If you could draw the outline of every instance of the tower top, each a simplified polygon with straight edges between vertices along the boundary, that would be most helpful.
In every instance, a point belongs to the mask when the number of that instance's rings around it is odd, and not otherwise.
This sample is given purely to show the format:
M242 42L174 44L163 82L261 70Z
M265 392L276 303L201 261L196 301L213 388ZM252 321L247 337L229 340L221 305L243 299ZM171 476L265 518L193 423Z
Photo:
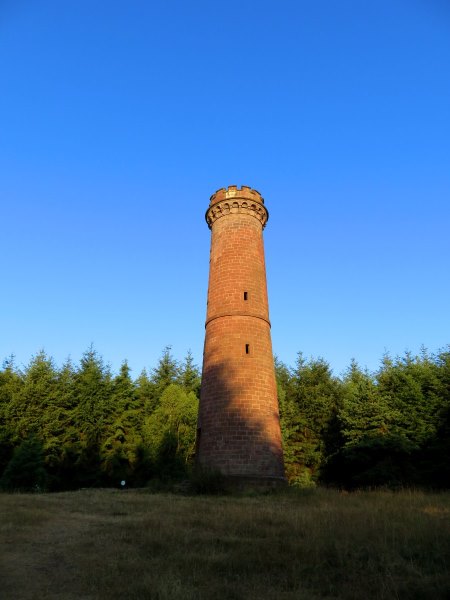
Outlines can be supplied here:
M226 200L241 199L245 199L253 202L255 201L261 204L264 204L264 200L260 193L256 190L252 189L251 187L242 185L240 189L235 185L231 185L226 188L221 188L212 195L210 199L210 207L218 202Z
M222 188L216 191L210 198L210 203L205 215L205 219L210 229L213 223L219 218L227 215L246 214L254 217L258 219L264 229L269 216L268 211L264 204L264 200L259 192L247 186L239 187L232 185L227 188Z

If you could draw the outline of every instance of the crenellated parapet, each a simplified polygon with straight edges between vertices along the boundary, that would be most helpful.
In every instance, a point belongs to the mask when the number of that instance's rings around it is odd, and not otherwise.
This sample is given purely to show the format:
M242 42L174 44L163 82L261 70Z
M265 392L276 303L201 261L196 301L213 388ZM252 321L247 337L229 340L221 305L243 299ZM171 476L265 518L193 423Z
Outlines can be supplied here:
M247 214L259 220L264 228L267 222L269 215L268 211L264 205L264 200L260 194L255 190L247 186L243 186L239 188L236 186L230 186L227 188L221 188L211 196L209 207L206 212L205 217L207 223L210 228L217 219L230 214Z

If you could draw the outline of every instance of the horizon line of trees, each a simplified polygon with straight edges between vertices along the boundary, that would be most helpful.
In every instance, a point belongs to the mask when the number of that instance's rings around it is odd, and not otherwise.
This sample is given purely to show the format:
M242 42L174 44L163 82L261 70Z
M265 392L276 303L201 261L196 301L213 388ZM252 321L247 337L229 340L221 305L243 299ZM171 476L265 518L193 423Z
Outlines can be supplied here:
M201 382L200 373L189 351L181 363L172 356L170 345L165 348L156 366L133 379L126 360L115 375L91 345L76 366L69 359L59 368L44 351L35 354L25 368L17 368L12 356L4 362L0 372L0 488L6 490L65 490L97 486L143 486L154 480L186 478L192 467L195 451L196 425ZM417 486L441 489L450 487L450 350L449 346L431 355L423 348L420 354L393 358L386 353L378 370L372 373L353 360L343 375L335 376L324 358L305 358L300 352L293 368L275 358L275 366L286 472L289 482L296 486L334 485L348 489L382 486Z

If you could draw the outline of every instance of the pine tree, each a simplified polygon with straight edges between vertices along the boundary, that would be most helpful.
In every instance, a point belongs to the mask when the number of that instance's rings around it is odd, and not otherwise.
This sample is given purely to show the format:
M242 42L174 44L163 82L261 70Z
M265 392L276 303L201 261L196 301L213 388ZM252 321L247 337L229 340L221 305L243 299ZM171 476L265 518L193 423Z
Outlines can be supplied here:
M425 471L432 471L427 464L426 451L430 448L438 430L436 416L441 400L438 368L434 359L423 349L420 357L406 353L404 357L393 360L388 354L384 356L376 378L362 372L354 363L344 379L342 404L339 415L344 445L328 464L327 480L349 487L385 485L416 485L424 482Z
M15 443L17 439L14 420L12 416L13 410L11 409L14 398L19 395L23 380L22 373L16 369L13 355L4 361L0 374L0 477L12 456Z
M404 437L417 446L421 446L434 436L437 428L437 424L435 416L440 404L438 371L435 363L423 349L422 356L413 357L409 352L402 358L398 358L394 361L384 361L377 375L378 393L384 397L391 408L397 415L395 426L391 429L394 434Z
M74 411L74 425L79 434L77 467L79 484L86 485L94 485L102 482L99 452L105 437L107 428L113 419L114 408L112 401L112 391L111 374L109 368L105 366L103 360L91 346L83 355L80 362L80 366L76 371L74 377L74 396L76 405Z
M170 384L164 391L161 397L160 404L150 416L146 417L144 433L145 439L152 451L154 462L158 466L160 475L180 475L192 461L195 451L196 427L198 408L198 400L193 392L187 393L179 384Z
M450 345L439 352L433 361L437 369L439 405L437 410L434 415L436 426L436 433L427 443L423 449L420 466L422 470L423 479L423 483L436 487L445 489L450 487Z
M199 368L195 365L191 350L188 350L187 354L179 370L178 382L188 393L193 391L198 399L200 396L200 389L201 381Z
M32 434L36 434L42 437L44 423L43 418L47 408L54 402L57 394L57 373L52 359L48 357L44 351L40 351L37 355L32 358L23 375L23 384L16 390L9 404L7 417L13 428L13 433L16 443Z
M179 378L179 367L177 362L173 357L171 353L171 346L166 346L164 349L161 357L156 368L152 369L150 380L151 386L150 395L145 408L147 414L152 413L159 404L162 395L165 389L170 385L177 382Z
M385 396L381 394L374 377L367 371L363 371L353 359L351 365L344 376L342 390L342 402L338 414L344 446L349 446L359 442L366 437L372 438L390 434L395 430L400 419L400 413L392 407Z
M133 468L138 460L138 447L143 443L139 432L142 416L139 407L139 403L136 386L131 378L128 364L125 360L121 365L120 372L112 381L112 390L111 403L114 407L114 411L107 425L100 453L102 464L102 469L110 482L116 484L122 480L129 481L132 476Z
M283 445L284 460L286 477L291 485L306 486L311 484L310 472L305 467L303 463L303 434L304 421L300 412L298 405L295 401L295 396L293 388L293 379L290 371L287 366L283 363L275 356L274 359L277 387L277 392L280 414L280 422Z
M44 458L42 444L35 436L28 436L14 451L13 455L6 468L0 481L0 488L9 491L44 491L46 486L47 477L44 465Z
M152 412L153 408L153 386L151 382L146 369L144 368L140 374L136 381L136 390L137 404L139 408L144 414L148 414Z
M74 392L74 380L75 372L72 363L69 358L56 373L54 393L50 395L42 416L42 426L41 435L43 440L46 466L49 477L48 486L52 489L66 489L73 486L72 482L74 470L74 464L77 458L77 448L79 440L79 434L74 424L75 401Z
M341 385L339 380L333 376L330 368L327 362L321 358L306 361L300 352L292 376L293 397L298 413L298 429L296 435L296 444L299 451L297 455L299 468L302 482L317 482L329 455L331 455L336 451L339 444L339 428L337 422L337 414L341 400Z

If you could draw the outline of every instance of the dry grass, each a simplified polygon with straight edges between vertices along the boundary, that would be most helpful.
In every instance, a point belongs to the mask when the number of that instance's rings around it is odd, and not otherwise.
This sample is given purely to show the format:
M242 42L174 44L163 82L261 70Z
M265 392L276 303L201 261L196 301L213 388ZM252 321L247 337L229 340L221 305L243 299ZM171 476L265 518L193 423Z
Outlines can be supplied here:
M275 495L248 497L191 497L167 494L150 494L128 491L93 490L49 495L0 495L0 597L5 600L75 599L79 600L116 599L200 600L231 599L315 600L319 598L362 599L450 599L450 494L427 494L419 492L367 492L344 494L329 490L289 491Z

